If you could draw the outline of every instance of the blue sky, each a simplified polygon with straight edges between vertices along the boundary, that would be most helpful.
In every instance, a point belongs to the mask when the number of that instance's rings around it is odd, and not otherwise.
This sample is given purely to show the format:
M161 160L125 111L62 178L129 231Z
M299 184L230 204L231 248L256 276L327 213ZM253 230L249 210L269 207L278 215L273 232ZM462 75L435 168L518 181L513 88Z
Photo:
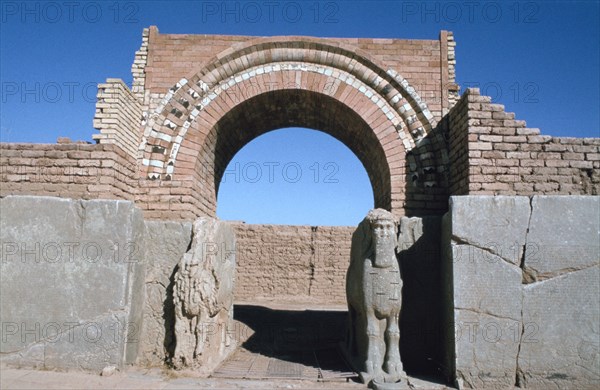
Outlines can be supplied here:
M600 15L597 1L303 1L273 1L240 2L204 1L70 1L0 1L0 75L2 86L0 113L0 141L5 142L55 142L60 135L91 141L96 84L112 76L131 84L130 69L134 53L139 48L142 28L156 24L162 33L231 34L266 36L275 35L304 35L328 37L370 37L420 39L436 39L441 29L453 31L457 42L457 81L462 87L476 86L533 127L539 127L544 134L559 136L600 137ZM366 173L354 155L342 144L320 132L296 129L275 131L258 138L240 151L230 165L219 195L218 215L222 218L251 222L326 225L355 225L373 205L372 194ZM333 172L337 182L325 182L323 177ZM291 173L299 168L302 176L296 182ZM260 180L256 180L257 166L262 168ZM241 180L235 180L237 166Z

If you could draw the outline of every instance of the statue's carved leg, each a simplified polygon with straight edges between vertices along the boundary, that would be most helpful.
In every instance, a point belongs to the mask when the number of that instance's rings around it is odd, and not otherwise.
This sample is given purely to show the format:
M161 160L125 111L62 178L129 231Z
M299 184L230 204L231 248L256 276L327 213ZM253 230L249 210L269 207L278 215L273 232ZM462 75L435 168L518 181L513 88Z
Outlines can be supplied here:
M193 357L190 349L190 345L194 337L194 332L193 325L187 317L182 314L181 304L176 306L175 310L176 314L174 330L175 340L176 341L174 354L172 360L172 364L177 368L182 368L191 364Z
M367 346L366 350L365 371L358 374L363 382L363 383L368 384L373 380L381 381L383 378L383 374L381 370L381 362L382 360L380 348L380 343L381 339L380 334L380 326L379 321L373 312L367 312L366 315Z
M194 351L194 358L202 355L204 350L205 342L207 337L207 333L213 331L212 324L207 323L206 319L207 315L206 316L205 310L201 310L200 315L194 318L196 322L195 325L195 337L196 341Z
M386 354L383 368L385 372L385 382L396 382L406 375L404 372L400 356L399 349L400 332L399 327L399 313L397 312L394 314L389 316L386 321L385 339L386 347Z

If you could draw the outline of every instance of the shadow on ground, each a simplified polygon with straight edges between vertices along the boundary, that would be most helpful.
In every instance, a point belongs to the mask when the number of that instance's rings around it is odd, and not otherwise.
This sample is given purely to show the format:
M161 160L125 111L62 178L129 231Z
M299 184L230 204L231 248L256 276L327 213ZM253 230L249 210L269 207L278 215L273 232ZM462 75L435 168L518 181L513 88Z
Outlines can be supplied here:
M345 337L347 312L343 311L309 310L276 310L261 306L247 305L236 305L234 309L234 319L249 328L246 335L241 335L242 347L248 351L277 359L323 370L332 371L350 371L339 353L339 344ZM243 336L253 333L247 339Z
M344 360L339 346L344 340L347 328L347 311L312 310L278 310L256 305L234 305L234 317L240 326L237 330L240 347L250 352L286 362L299 364L304 366L331 372L353 372ZM422 379L434 384L443 384L444 380L438 373L431 371L431 367L418 367L418 370L406 370L410 377ZM357 382L359 378L355 375L347 378Z

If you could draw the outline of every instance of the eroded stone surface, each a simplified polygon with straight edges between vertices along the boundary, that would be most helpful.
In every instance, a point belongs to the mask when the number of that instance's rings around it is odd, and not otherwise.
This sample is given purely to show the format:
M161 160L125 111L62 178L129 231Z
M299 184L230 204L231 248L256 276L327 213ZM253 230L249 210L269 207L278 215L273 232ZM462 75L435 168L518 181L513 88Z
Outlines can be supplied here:
M500 257L518 266L522 256L530 215L530 201L528 197L520 196L455 196L450 199L452 214L452 236L455 241L462 244L468 244L482 249Z
M518 363L519 367L519 383L529 388L591 388L590 384L600 385L600 306L598 301L600 296L600 266L596 266L564 274L554 278L524 286L523 319L523 331Z
M479 388L511 387L515 386L539 388L557 387L595 388L599 382L599 352L599 254L596 244L600 243L598 197L535 196L531 200L531 213L522 197L500 197L452 197L450 212L444 217L443 230L444 253L445 297L450 304L448 321L453 321L455 335L447 338L451 345L445 362L456 378L458 387ZM507 255L498 251L496 246L483 242L498 243L505 240L514 243ZM505 223L507 231L501 231L498 218ZM519 263L517 253L523 254Z
M464 381L465 386L473 388L487 388L491 386L510 386L514 384L520 333L521 303L522 298L521 283L522 276L520 268L490 253L468 245L452 245L453 253L458 254L454 263L454 317L456 359L456 374L459 381ZM467 252L473 252L468 258L462 255Z
M199 218L194 222L192 232L193 236L191 248L180 261L174 278L173 300L175 312L175 349L172 362L176 368L192 368L210 372L235 348L235 340L232 336L233 324L233 292L235 268L235 236L230 226L226 223L209 218Z
M146 272L144 316L142 338L139 361L143 366L162 366L173 353L175 345L174 334L175 313L173 303L173 289L175 268L191 244L192 236L192 222L154 221L145 221L146 228L145 249L147 267Z
M2 246L2 261L0 267L0 311L2 315L3 337L1 347L3 361L24 366L36 366L42 368L77 368L97 371L108 365L120 367L127 362L133 362L136 357L141 320L142 289L136 288L144 278L143 251L143 222L141 213L131 202L110 200L74 200L49 197L10 196L0 200L0 239Z
M600 246L600 198L588 196L534 196L532 200L532 212L523 267L527 284L523 286L524 292L521 349L519 355L517 380L520 385L533 388L566 387L586 388L600 386Z
M596 265L600 260L600 197L586 196L534 196L532 200L532 213L528 236L524 265L532 276L532 280L544 280L565 273Z

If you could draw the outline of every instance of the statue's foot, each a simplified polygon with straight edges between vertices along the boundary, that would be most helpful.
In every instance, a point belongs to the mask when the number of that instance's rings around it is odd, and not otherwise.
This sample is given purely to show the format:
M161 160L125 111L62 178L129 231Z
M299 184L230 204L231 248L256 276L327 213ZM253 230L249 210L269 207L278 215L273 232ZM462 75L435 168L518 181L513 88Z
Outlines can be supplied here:
M374 390L407 390L411 389L411 388L406 381L394 382L395 383L379 382L378 382L374 380L369 384L369 388L370 388Z
M402 363L395 363L397 364L386 362L384 365L384 379L386 383L394 383L404 379L406 379L406 374L403 369Z
M373 378L372 374L367 372L359 372L359 378L362 383L368 385L370 384Z
M382 383L385 381L384 374L385 373L379 372L380 373L364 372L360 372L359 375L360 381L368 386L369 386L374 382L378 382Z

